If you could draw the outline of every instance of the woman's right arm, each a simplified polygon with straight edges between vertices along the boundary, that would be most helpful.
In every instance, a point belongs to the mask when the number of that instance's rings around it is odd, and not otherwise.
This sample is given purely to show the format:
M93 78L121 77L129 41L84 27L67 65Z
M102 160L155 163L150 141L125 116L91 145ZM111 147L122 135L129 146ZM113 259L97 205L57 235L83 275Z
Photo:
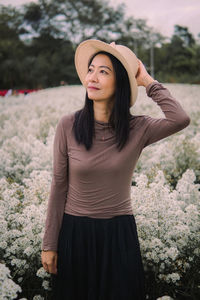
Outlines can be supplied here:
M68 184L68 160L67 141L67 137L66 128L64 131L64 123L66 116L65 116L60 119L57 125L54 139L53 150L53 170L50 194L48 201L47 213L46 218L45 227L45 231L42 243L42 252L42 262L45 269L46 270L51 273L55 273L55 269L57 261L57 246L59 233L63 217L64 210L65 204L67 198Z

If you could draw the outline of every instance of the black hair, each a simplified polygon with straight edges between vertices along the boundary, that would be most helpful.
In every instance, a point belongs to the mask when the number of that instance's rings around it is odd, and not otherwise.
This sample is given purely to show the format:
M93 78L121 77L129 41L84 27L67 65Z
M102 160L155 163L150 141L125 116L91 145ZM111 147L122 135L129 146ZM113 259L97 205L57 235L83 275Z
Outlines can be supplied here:
M99 54L103 54L107 55L110 59L112 63L116 78L116 82L115 99L113 107L108 122L111 126L111 128L115 131L116 141L117 147L119 151L123 148L127 141L129 136L129 123L131 116L129 109L130 109L131 93L129 80L128 75L126 70L120 61L116 57L109 53L104 51L101 51L94 54L90 59L88 63L88 69L94 57ZM73 126L74 133L76 141L85 145L86 149L89 150L92 146L93 141L93 137L95 133L94 128L94 117L93 102L89 99L86 91L84 107L75 113L75 118Z

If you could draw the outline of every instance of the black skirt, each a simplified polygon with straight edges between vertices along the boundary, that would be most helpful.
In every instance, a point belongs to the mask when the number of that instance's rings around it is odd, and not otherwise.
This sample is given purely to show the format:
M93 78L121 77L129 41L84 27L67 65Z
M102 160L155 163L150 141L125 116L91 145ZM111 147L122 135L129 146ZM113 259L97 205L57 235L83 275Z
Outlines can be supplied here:
M58 270L57 275L52 275L52 286L53 300L145 300L144 273L139 244L135 219L133 215L120 215L107 219L97 218L93 218L85 216L76 216L64 213L63 219L58 241L58 259L57 266Z

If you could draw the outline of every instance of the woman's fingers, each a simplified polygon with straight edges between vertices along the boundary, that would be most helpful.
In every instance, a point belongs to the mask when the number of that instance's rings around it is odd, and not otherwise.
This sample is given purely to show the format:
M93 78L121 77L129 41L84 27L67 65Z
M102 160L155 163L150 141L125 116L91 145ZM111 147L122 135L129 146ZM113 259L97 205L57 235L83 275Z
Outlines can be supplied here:
M51 262L53 263L45 264L44 262L43 267L44 268L46 272L50 273L57 274L57 266L55 262Z
M48 271L49 273L48 266L46 263L43 263L43 267L47 273Z
M148 73L144 65L141 60L138 59L139 63L139 70L138 68L139 72L139 75L144 75L148 74Z
M52 262L51 263L48 267L49 271L49 273L57 274L57 259L58 258L54 257Z
M138 86L142 86L147 87L147 85L154 81L154 80L147 71L144 65L141 60L138 59L139 65L138 71L136 75L136 79L137 83Z
M42 257L41 255L42 260L42 264L44 269L49 273L57 274L57 252L53 251L48 251L46 252L42 252Z
M136 75L136 77L137 85L139 86L143 85L142 82L142 77L144 76L145 70L145 69L142 62L140 62L142 61L138 59L139 67L138 66L138 71Z

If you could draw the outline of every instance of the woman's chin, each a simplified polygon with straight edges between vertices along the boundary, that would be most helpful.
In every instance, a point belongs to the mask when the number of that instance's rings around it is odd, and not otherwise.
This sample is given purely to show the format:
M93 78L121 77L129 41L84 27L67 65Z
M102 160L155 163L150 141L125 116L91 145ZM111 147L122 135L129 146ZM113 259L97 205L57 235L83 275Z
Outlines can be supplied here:
M91 100L98 100L98 98L93 96L94 95L89 95L88 93L88 98Z

